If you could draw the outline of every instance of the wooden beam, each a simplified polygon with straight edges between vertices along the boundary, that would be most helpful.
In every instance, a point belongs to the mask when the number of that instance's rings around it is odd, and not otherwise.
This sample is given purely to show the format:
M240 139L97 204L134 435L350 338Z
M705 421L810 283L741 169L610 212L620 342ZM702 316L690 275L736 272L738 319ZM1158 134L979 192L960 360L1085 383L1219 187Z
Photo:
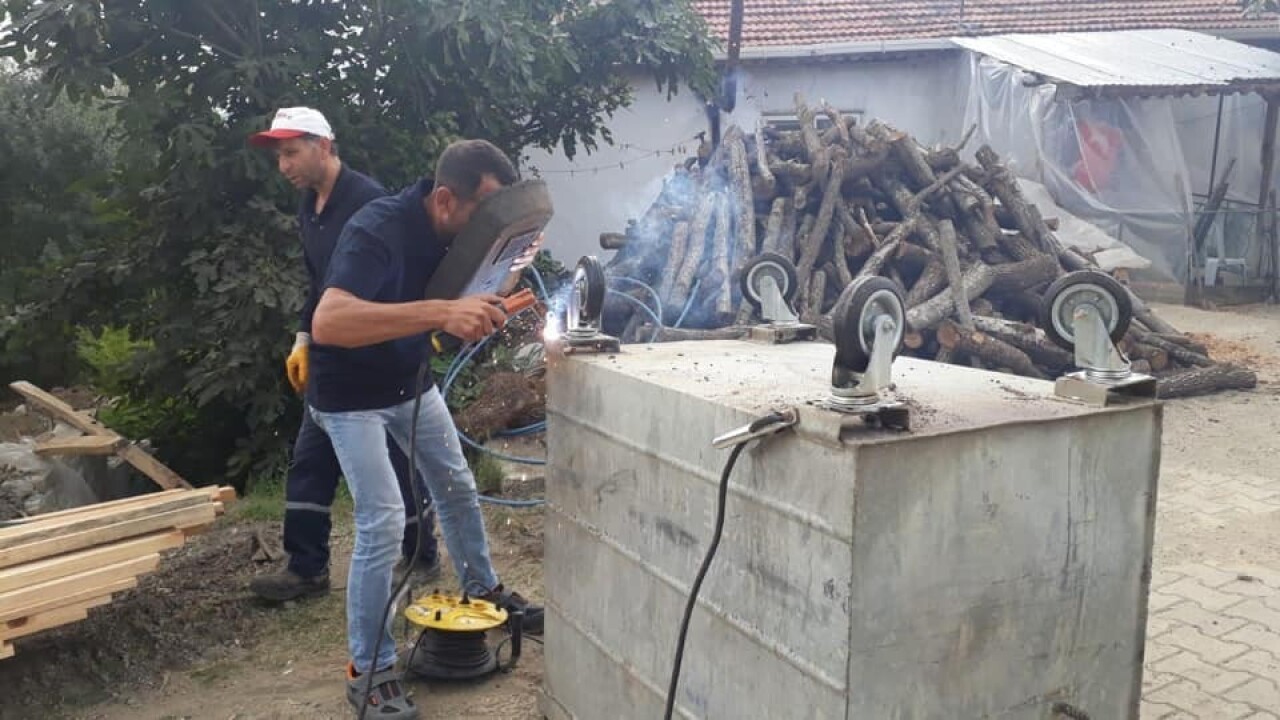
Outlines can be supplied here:
M137 575L101 585L93 586L65 595L45 600L36 604L2 613L0 613L0 623L5 623L94 599L98 597L111 596L137 587L138 583Z
M69 405L55 396L26 381L15 381L9 386L40 411L89 435L121 438L119 435L94 419L76 411ZM134 444L122 438L124 444L117 452L119 456L150 478L163 488L168 489L179 487L191 489L191 485L174 471Z
M15 653L15 649L11 644L5 643L0 643L0 660L13 657Z
M58 609L8 622L0 627L0 641L8 641L58 627L64 625L85 620L90 609L108 604L111 600L110 595L96 597L77 604L66 606Z
M114 454L128 442L120 436L113 437L106 435L86 435L74 437L56 438L38 443L33 451L39 456L53 456L110 455Z
M1264 123L1261 161L1262 167L1258 204L1259 208L1267 208L1269 200L1275 163L1275 156L1277 125L1280 118L1280 98L1268 94L1266 98L1266 114Z
M0 570L0 593L73 575L97 568L181 546L186 538L181 531L168 531L104 545Z
M159 566L160 558L159 554L151 554L126 561L102 567L72 576L30 586L0 594L0 613L7 615L17 612L24 616L30 614L28 608L49 598L83 591L89 588L100 586L140 575L154 570Z
M165 490L138 495L111 501L81 506L64 510L41 514L19 519L19 522L34 522L87 514L110 508L120 508L142 506L153 506L163 500L184 495L188 493L199 493L207 496L210 502L227 503L237 500L237 494L234 488L229 486L205 486L193 490L179 489Z
M36 520L13 527L0 529L0 551L35 542L163 513L167 511L212 504L207 496L200 493L190 493L185 495L169 498L161 502L143 506L106 509L46 520Z
M118 540L176 528L182 528L211 523L216 519L218 505L211 503L156 514L92 529L76 532L22 545L0 552L0 568L13 566Z

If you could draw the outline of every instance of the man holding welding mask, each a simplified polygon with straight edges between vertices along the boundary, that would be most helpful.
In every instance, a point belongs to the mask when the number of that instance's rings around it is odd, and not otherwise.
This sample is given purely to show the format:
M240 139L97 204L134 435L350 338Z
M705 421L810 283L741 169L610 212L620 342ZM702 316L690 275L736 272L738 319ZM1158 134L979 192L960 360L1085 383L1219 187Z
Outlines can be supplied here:
M541 633L542 610L501 585L492 566L477 490L449 410L429 373L429 333L441 331L473 343L499 330L507 319L496 296L473 296L450 300L424 300L427 283L482 198L519 179L513 164L497 147L481 140L453 142L440 156L434 174L394 195L370 202L349 221L340 238L312 324L311 377L306 398L317 423L331 439L355 501L356 540L347 590L349 655L347 697L358 712L365 702L378 718L416 718L418 712L403 691L395 671L396 647L390 633L390 617L382 620L391 595L392 571L404 525L403 506L383 438L389 433L402 448L414 451L415 461L430 489L445 541L463 590L471 597L487 600L511 612L523 612L525 632Z
M329 264L341 230L354 213L370 201L388 194L381 184L351 168L339 158L332 128L322 113L308 107L288 107L276 111L270 129L251 136L251 144L274 151L279 172L303 193L298 214L299 228L309 281L307 297L300 314L300 326L286 364L286 374L296 393L307 388L312 322ZM330 514L340 476L340 465L329 440L304 409L304 418L295 443L287 475L283 543L289 558L287 567L278 573L255 577L249 589L264 599L280 602L326 593L329 589L329 558ZM438 578L440 568L429 497L420 475L415 478L419 488L418 495L426 501L419 513L408 512L399 571L412 570L416 585ZM388 436L384 443L391 455L405 509L414 507L406 457ZM419 531L423 533L423 549L413 568L408 567L416 546Z

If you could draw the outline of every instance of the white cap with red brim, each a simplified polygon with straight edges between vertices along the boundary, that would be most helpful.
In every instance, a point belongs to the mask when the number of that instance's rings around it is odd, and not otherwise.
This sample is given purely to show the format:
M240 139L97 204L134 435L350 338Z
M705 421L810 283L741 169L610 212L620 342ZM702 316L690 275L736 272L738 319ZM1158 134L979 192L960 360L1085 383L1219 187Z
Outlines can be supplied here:
M252 144L260 146L268 146L280 140L300 137L308 135L330 139L334 138L332 130L324 115L318 111L308 107L292 107L279 109L274 116L270 130L254 134L249 139Z

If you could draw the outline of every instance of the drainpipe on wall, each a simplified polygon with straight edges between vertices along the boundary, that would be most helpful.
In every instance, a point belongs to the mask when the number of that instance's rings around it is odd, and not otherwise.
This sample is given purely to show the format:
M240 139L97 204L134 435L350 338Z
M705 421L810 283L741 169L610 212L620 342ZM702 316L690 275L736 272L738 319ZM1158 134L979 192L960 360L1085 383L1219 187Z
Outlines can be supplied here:
M741 40L744 9L744 0L733 0L731 5L727 55L721 78L720 96L717 100L707 104L707 112L711 135L712 148L718 147L721 139L720 112L731 113L736 106L737 84L736 71L741 51Z

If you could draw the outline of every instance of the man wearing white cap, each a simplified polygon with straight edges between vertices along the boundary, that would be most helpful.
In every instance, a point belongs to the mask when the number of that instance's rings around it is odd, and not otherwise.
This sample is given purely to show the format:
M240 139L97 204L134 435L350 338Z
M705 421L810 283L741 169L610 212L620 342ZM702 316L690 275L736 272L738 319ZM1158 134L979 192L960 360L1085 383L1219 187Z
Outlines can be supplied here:
M388 194L380 183L346 166L338 157L333 131L322 112L302 106L278 109L269 130L249 137L252 144L275 151L279 172L303 192L298 218L310 288L300 315L300 327L285 366L293 390L302 393L307 384L311 323L339 235L352 215L370 201ZM328 436L316 424L306 408L287 476L283 541L290 560L281 573L261 576L251 582L252 591L267 600L286 601L329 591L329 560L330 512L342 470ZM406 456L388 436L387 443L406 509L407 521L402 548L401 572L413 554L420 531L424 549L413 572L415 584L431 580L441 574L429 495L420 474L415 478L424 504L420 513L414 513Z

